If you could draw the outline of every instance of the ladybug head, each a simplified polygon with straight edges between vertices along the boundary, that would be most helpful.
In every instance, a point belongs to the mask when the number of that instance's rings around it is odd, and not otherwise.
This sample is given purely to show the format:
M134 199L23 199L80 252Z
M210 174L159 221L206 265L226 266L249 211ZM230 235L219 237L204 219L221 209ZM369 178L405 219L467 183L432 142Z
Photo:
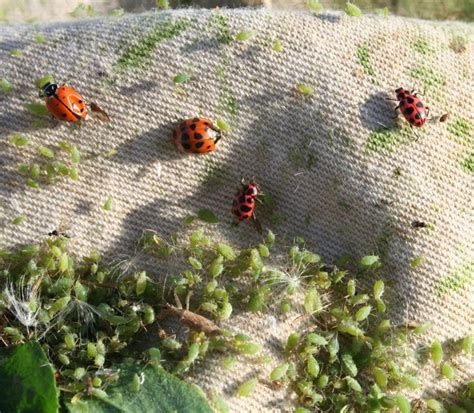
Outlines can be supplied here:
M43 93L48 97L54 96L56 94L58 87L58 85L54 83L47 83L43 88Z
M397 95L397 99L400 100L404 99L408 93L409 92L402 88L399 88L395 90L395 92Z

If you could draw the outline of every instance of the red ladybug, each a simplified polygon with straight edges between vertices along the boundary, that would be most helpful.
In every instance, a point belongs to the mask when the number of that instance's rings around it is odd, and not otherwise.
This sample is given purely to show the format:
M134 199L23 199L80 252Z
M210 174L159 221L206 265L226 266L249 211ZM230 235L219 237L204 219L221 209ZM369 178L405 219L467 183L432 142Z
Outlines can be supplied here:
M426 121L428 116L429 110L417 96L417 93L413 94L413 89L411 92L402 88L396 89L397 99L400 103L395 109L399 109L405 118L410 124L412 126L418 127L422 127Z
M76 90L65 85L64 84L60 85L48 82L42 89L42 93L45 97L46 107L53 117L60 120L75 122L82 120L86 120L88 117L88 110L84 99ZM110 119L107 113L101 109L98 105L92 102L90 106L91 111L94 112L97 117L105 121L109 121Z
M221 132L213 126L212 122L204 118L197 118L188 119L177 125L173 134L174 141L179 151L191 153L205 153L214 151L217 143L221 138Z
M82 96L75 90L65 85L59 85L55 83L47 83L43 88L43 92L46 97L46 106L51 115L57 119L67 121L76 122L80 120L85 120L87 117L87 110L85 102Z
M256 198L258 194L256 183L252 182L247 184L243 183L241 187L234 197L232 211L237 221L247 221L251 218L255 219L254 209L255 211Z

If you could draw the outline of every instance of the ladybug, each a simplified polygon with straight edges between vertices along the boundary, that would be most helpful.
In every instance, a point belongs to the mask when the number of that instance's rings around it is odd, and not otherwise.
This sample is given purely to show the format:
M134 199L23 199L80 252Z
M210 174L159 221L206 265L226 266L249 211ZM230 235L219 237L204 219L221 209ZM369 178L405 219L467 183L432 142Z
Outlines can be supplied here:
M214 151L216 144L221 138L221 133L213 126L212 122L204 118L195 117L195 118L185 120L176 126L173 135L174 141L179 151L191 153L205 153Z
M254 211L258 194L257 184L254 182L250 183L246 183L242 182L242 186L235 195L233 202L232 211L237 222L244 221L248 221L252 218L255 222L256 220Z
M43 93L45 96L46 107L53 117L60 120L75 122L82 120L86 120L87 116L87 110L85 102L82 96L75 90L65 85L59 85L55 83L47 83L43 88Z
M413 94L414 91L409 91L402 88L395 89L397 95L397 99L400 103L395 109L399 109L405 118L410 124L412 126L418 127L422 127L426 121L428 116L429 110L417 96L417 93Z

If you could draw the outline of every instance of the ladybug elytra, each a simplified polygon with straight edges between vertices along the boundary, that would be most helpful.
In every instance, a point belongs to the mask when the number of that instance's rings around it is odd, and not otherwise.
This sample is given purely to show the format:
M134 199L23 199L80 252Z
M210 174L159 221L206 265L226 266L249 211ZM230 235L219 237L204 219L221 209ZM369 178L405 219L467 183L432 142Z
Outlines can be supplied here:
M205 153L214 151L216 144L221 138L221 133L213 126L212 122L204 118L197 118L188 119L177 125L173 134L174 141L179 151L191 153Z
M245 184L244 182L242 186L239 190L235 195L233 202L232 211L237 221L247 221L251 218L255 219L254 212L255 208L256 200L258 193L257 187L255 182Z
M46 97L45 102L46 102L46 106L51 115L57 119L67 121L76 122L80 120L85 120L87 117L87 110L85 102L81 95L75 90L65 85L59 85L55 83L47 83L43 88L43 92Z
M400 103L395 109L399 109L405 118L410 124L412 126L418 127L422 127L426 121L428 116L429 110L417 96L417 94L413 91L409 91L402 88L395 89L397 95L397 99Z

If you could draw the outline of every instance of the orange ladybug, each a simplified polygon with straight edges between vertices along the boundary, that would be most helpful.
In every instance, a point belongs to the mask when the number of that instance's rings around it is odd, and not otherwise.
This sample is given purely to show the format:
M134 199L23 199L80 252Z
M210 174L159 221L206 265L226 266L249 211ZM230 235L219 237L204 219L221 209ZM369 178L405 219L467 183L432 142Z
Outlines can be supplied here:
M75 122L87 119L87 110L85 102L82 96L75 90L65 85L59 85L55 83L47 83L43 88L43 92L46 97L45 102L48 110L52 116L60 120Z
M212 122L204 118L196 118L188 119L177 125L173 134L174 141L179 151L191 153L205 153L214 151L216 144L221 138L221 132L213 126Z

